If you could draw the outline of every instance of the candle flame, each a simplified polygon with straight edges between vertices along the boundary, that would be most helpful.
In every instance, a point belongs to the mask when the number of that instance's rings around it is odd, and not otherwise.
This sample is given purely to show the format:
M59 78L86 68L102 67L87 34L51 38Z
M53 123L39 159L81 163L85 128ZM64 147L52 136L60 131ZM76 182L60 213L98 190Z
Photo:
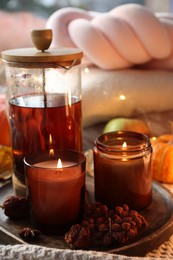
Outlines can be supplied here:
M50 156L54 156L54 150L55 149L51 148L52 142L52 136L53 135L49 134L49 143L50 147L49 154Z
M54 149L50 149L49 152L49 154L50 156L54 156Z
M123 150L126 150L127 147L127 143L125 142L123 142L122 147ZM122 161L127 161L127 158L125 154L123 154L122 157Z
M49 144L52 144L52 135L50 133L49 138Z
M125 142L123 142L122 148L127 148L127 143Z
M60 169L62 168L62 162L60 158L59 157L57 164L57 168Z

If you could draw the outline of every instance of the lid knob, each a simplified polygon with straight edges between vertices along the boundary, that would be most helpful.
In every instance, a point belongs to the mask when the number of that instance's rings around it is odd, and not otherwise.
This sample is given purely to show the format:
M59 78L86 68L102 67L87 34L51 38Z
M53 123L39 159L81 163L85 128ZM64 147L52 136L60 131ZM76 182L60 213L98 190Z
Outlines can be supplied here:
M34 44L37 49L42 51L43 52L48 49L52 41L52 36L53 34L51 29L43 29L41 30L32 30L31 34L32 40Z

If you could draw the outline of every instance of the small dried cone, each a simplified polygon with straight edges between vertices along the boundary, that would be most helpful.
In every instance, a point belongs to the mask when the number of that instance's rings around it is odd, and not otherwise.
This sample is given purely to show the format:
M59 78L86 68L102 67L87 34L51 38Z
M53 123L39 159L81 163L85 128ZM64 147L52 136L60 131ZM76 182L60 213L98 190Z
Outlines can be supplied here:
M11 195L7 197L3 203L3 205L1 206L4 210L4 214L10 218L14 220L16 219L20 219L29 218L30 214L29 213L29 203L27 199L23 197L19 197Z

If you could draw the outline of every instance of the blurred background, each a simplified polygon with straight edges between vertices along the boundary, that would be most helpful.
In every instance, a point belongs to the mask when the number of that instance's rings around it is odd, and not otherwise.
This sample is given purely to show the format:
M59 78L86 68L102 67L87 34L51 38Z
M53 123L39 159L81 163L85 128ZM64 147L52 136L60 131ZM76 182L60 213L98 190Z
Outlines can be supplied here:
M66 7L75 7L86 10L86 11L107 12L116 7L123 4L132 3L137 3L146 6L154 12L171 12L173 0L136 0L132 1L126 0L0 0L0 52L7 49L21 48L25 47L29 47L33 46L30 35L31 30L41 28L45 28L47 20L53 13L59 9ZM0 64L1 66L1 59Z
M148 6L150 8L155 12L163 11L166 12L170 11L171 7L171 2L173 2L172 0L138 0L134 1L122 0L28 0L0 0L0 9L12 12L19 11L29 11L41 16L45 18L47 18L56 10L65 7L69 6L81 8L87 10L92 10L102 12L108 11L117 6L122 4L129 3L137 3Z

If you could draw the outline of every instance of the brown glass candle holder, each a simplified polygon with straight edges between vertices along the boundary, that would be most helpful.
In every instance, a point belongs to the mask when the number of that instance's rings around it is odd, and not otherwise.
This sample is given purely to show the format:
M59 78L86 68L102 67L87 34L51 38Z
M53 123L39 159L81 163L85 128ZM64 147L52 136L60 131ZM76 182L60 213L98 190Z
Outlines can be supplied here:
M95 142L96 146L94 148L94 167L95 189L95 199L105 204L110 208L114 208L116 205L120 205L127 203L132 209L136 209L138 210L146 208L150 204L152 197L152 185L151 162L152 147L151 146L150 139L145 135L139 133L126 131L118 131L116 132L106 133L98 137Z
M66 232L72 224L79 222L83 216L85 196L85 168L86 163L85 156L80 152L68 150L55 150L53 155L50 156L50 151L44 151L39 153L35 153L24 158L24 161L26 177L27 193L30 203L30 210L32 223L34 227L46 234L62 234ZM61 160L61 164L59 167L58 165L59 158Z

